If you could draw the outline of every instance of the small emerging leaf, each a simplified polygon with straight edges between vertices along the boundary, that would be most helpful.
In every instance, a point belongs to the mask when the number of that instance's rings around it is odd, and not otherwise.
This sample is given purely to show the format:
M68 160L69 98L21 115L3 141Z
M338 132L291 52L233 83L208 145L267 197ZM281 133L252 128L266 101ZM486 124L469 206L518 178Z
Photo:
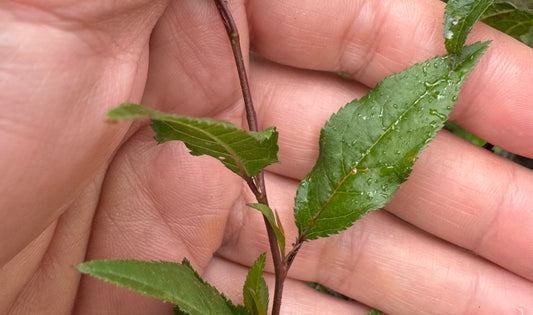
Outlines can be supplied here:
M445 45L448 53L452 55L461 56L466 39L474 24L481 16L486 9L492 4L493 0L450 0L447 4L445 11L443 33L444 31ZM457 61L453 61L453 63L457 63Z
M273 212L270 207L263 204L256 203L254 204L248 204L248 206L260 211L267 219L275 234L277 239L278 245L280 246L280 250L283 256L285 250L285 237L282 225L276 212L276 219Z
M481 21L511 36L516 37L529 33L533 25L533 13L529 11L519 9L511 3L507 2L501 2L490 5L481 18Z
M255 176L264 168L269 165L278 162L277 156L278 148L277 144L278 134L274 127L269 128L261 132L244 131L237 126L229 122L205 118L195 118L163 113L140 105L126 103L109 111L107 117L112 120L151 118L152 122L151 126L156 134L155 139L160 143L173 140L183 141L190 150L192 155L209 155L219 160L229 169L240 176Z
M383 313L381 311L377 310L373 310L369 312L368 311L367 315L382 315Z
M159 299L165 302L170 302L179 306L175 313L192 315L221 314L233 315L238 314L247 315L251 314L242 306L236 306L223 295L205 281L193 269L188 261L184 259L181 264L168 262L149 262L133 260L95 260L78 265L78 269L82 272L119 286L128 288L141 294Z
M268 288L262 276L266 259L266 254L262 253L259 257L249 271L243 289L243 295L245 307L254 315L267 315L269 296Z
M370 211L381 207L386 204L410 174L411 168L419 153L436 134L447 119L460 91L460 87L488 46L488 43L477 43L470 46L465 47L461 63L453 70L448 67L448 55L435 58L388 77L379 83L365 96L348 104L333 115L321 132L319 157L313 169L300 184L295 200L295 219L299 232L299 237L305 240L314 239L336 233L352 225L354 221Z

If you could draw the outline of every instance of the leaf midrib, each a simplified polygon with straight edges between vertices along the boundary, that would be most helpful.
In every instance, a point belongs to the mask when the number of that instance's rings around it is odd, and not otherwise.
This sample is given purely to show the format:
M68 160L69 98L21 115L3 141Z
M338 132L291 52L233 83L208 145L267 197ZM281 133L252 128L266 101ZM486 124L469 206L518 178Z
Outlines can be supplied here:
M333 197L337 194L337 192L340 188L345 182L352 174L352 170L357 168L357 167L368 155L378 143L380 143L381 139L391 131L393 126L398 122L409 112L426 96L437 87L434 88L427 90L410 106L394 121L387 128L374 143L370 146L347 174L340 180L335 188L326 201L321 206L311 221L307 228L302 234L305 237L318 219L322 212L328 205ZM445 76L435 81L441 81L447 76Z

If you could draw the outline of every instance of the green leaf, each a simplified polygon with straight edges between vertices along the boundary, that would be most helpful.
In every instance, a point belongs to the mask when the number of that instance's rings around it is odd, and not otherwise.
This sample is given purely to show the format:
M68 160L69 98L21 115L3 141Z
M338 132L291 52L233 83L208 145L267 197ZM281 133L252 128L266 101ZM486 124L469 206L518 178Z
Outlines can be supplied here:
M320 137L320 152L316 165L300 184L295 200L295 218L301 239L308 240L326 236L347 228L356 220L371 210L382 207L388 201L410 174L412 166L418 154L436 134L443 125L456 100L462 84L488 46L488 42L465 47L460 63L454 71L448 67L448 55L435 58L388 77L381 82L362 99L351 102L334 114L322 130Z
M244 305L253 315L267 315L269 296L268 288L262 276L266 259L266 254L262 253L259 257L249 271L243 289Z
M447 121L445 125L445 128L453 133L458 136L478 146L484 146L487 142L484 140L470 133L451 121Z
M519 9L511 3L507 2L501 2L490 5L481 18L481 21L511 36L516 37L529 33L533 26L533 13L529 11Z
M180 307L176 306L173 309L173 311L174 315L189 315L188 313L184 312L180 309L178 308Z
M276 212L276 219L273 212L270 207L263 204L256 203L254 204L248 204L248 206L260 211L267 219L275 234L277 239L278 245L280 246L280 250L282 254L285 252L285 237L283 228L279 219Z
M382 315L383 313L381 311L377 310L371 310L371 311L366 314L369 315Z
M450 0L447 4L445 11L443 32L444 32L445 45L448 52L450 54L461 56L466 39L474 24L481 16L486 9L492 4L493 0ZM454 64L459 61L454 60L450 63Z
M78 265L78 270L82 272L119 286L128 288L141 294L159 299L165 302L170 302L179 306L177 314L203 315L210 314L245 314L250 315L244 307L235 305L213 287L203 280L185 258L181 264L168 262L149 262L133 260L95 260Z
M152 119L151 127L156 133L155 139L160 143L173 140L183 141L190 150L192 155L209 155L219 160L229 169L243 178L244 173L249 176L255 176L268 165L279 162L277 158L278 148L277 144L278 134L274 127L269 128L261 132L244 131L237 126L229 122L205 118L195 118L163 113L140 105L126 103L108 112L108 119L116 121L124 119L132 120L146 118Z

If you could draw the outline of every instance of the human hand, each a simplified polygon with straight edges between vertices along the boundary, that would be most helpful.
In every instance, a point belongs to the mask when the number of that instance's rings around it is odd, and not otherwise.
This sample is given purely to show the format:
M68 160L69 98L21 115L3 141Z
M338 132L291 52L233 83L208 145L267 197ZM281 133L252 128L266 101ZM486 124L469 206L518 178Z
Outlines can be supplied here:
M52 3L38 8L4 3L1 13L13 17L8 24L8 49L2 52L5 78L0 85L5 100L2 145L11 156L2 156L1 206L0 237L2 244L0 281L4 284L0 296L2 313L50 313L125 314L170 312L170 306L86 277L81 280L73 266L84 260L110 258L178 261L185 257L216 286L238 301L247 266L268 247L260 215L243 205L252 199L239 178L208 158L190 157L181 143L154 144L150 128L105 125L102 118L107 110L126 100L181 114L216 117L243 124L243 111L232 56L214 5L209 1L150 2L137 0L111 8L95 3L66 6L52 14ZM533 253L530 229L533 173L460 140L442 131L416 164L412 175L386 209L371 213L348 230L330 238L306 243L297 257L286 284L282 313L315 314L363 313L368 309L354 302L339 301L308 289L300 280L317 281L359 301L391 313L518 313L533 309L533 272L528 259ZM267 187L272 206L281 213L285 228L293 237L297 231L291 225L293 196L298 182L314 164L320 127L338 107L358 96L387 75L444 52L441 31L443 5L438 1L354 1L348 4L311 1L296 4L279 1L247 1L230 3L243 39L249 29L253 48L262 57L251 60L252 91L262 127L278 126L281 164L268 168ZM451 119L494 144L531 157L531 92L533 51L486 27L480 26L471 34L474 39L495 39L464 88ZM357 82L345 80L330 74L311 70L348 72Z

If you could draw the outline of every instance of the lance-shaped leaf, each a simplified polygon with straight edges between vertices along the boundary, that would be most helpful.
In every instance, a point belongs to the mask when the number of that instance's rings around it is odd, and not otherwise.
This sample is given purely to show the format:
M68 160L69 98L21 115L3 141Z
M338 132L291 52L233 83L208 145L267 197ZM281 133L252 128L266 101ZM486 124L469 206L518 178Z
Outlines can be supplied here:
M533 27L533 13L526 10L520 10L511 3L507 2L501 2L490 5L481 18L481 21L511 36L516 37L527 34Z
M164 113L141 105L125 103L109 111L107 117L112 120L118 120L127 119L131 120L148 118L152 120L151 126L156 134L155 139L160 143L173 140L183 141L190 150L192 155L209 155L219 160L228 168L240 176L255 176L264 168L269 165L278 162L277 156L278 148L277 144L278 134L274 127L269 128L262 132L245 131L230 122L205 118L196 118Z
M326 236L347 228L356 220L369 211L381 207L392 198L401 183L405 181L418 154L436 134L446 121L463 83L487 47L489 43L477 43L465 48L461 63L453 70L447 66L449 56L437 57L386 78L361 99L351 102L334 114L322 130L320 137L320 152L316 165L300 184L295 200L295 218L301 239L306 240Z
M276 211L276 217L273 212L269 206L262 204L256 203L247 205L259 211L266 217L276 236L277 241L280 248L281 253L284 254L285 250L285 238L284 231Z
M266 255L264 252L256 261L249 271L243 288L244 305L253 315L267 315L269 296L268 288L265 281L262 277L266 259Z
M198 273L193 269L188 261L184 259L181 264L168 262L151 262L132 260L94 260L79 265L78 269L82 272L119 286L128 288L141 294L176 304L179 308L180 313L176 310L177 314L186 313L191 315L222 314L232 315L236 314L251 315L243 306L236 306L222 294L202 279Z
M449 0L446 7L445 12L443 31L444 32L445 44L448 53L461 56L466 39L474 24L481 16L486 9L492 4L493 0ZM459 61L453 60L453 65Z

